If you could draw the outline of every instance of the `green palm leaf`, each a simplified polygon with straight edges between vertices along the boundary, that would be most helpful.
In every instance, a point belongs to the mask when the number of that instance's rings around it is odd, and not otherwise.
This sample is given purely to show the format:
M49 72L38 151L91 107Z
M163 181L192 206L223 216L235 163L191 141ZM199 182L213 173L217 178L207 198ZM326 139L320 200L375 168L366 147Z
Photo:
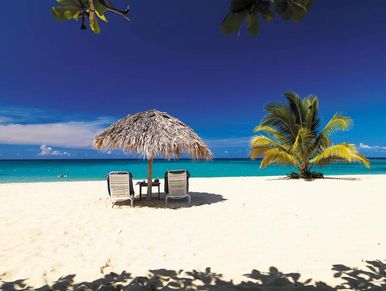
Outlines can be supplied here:
M310 150L311 150L313 141L313 138L309 129L307 128L301 128L298 132L298 134L294 143L290 151L293 155L300 159L306 159Z
M260 156L264 155L268 150L276 148L282 151L288 151L288 150L285 145L281 145L281 144L275 141L270 138L263 135L259 135L254 137L251 139L251 148L250 157L251 159L255 159Z
M257 147L262 147L279 148L282 150L286 151L289 149L284 145L282 145L270 138L263 135L259 135L252 138L251 143L252 148Z
M261 161L260 168L262 169L268 166L268 165L275 164L292 165L296 167L300 167L297 160L294 156L287 152L277 148L273 148L266 151L265 151L263 160Z
M303 102L305 107L306 107L305 122L305 127L309 128L312 134L316 137L318 133L318 128L320 124L320 120L318 117L318 98L315 96L310 96L306 98L305 98Z
M313 147L312 156L314 156L320 153L324 150L332 145L332 141L331 140L328 136L321 134L319 134L315 140L314 146Z
M296 120L291 110L284 105L276 103L271 103L266 106L267 115L264 118L261 123L262 126L269 126L274 128L282 134L291 143L295 141L297 131L296 124Z
M321 134L328 136L335 132L343 130L347 130L352 124L352 119L346 116L336 113L330 120L322 131Z
M270 147L260 146L258 147L256 147L252 148L249 155L252 160L253 160L259 157L264 156L267 151L273 148Z
M331 146L332 144L330 137L331 134L338 131L346 130L352 125L352 121L351 118L342 115L337 113L332 117L324 128L317 137L315 141L314 149L313 154L319 154L325 149Z
M256 133L261 132L271 136L274 137L277 142L283 145L287 145L290 144L290 140L281 132L270 126L265 125L259 125L254 128L254 132Z
M296 120L296 124L300 124L300 127L303 127L303 125L306 113L306 108L304 108L304 104L299 96L294 92L285 92L284 95L288 102L290 110L291 108L292 113Z
M357 151L355 145L346 143L334 145L329 147L309 161L311 163L317 165L325 164L326 162L330 163L334 161L359 162L362 163L368 168L370 168L370 164L367 158L366 158Z

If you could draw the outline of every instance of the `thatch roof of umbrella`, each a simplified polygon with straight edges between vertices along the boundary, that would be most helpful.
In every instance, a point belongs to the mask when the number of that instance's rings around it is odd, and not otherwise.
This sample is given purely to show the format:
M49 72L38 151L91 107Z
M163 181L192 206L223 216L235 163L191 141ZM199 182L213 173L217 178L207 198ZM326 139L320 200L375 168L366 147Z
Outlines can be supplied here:
M129 152L138 153L149 159L156 157L177 158L183 153L187 153L192 159L212 159L212 154L203 140L188 126L176 118L166 113L154 109L126 116L113 124L95 138L94 144L95 148L103 150L114 149L122 149Z
M148 194L151 189L152 160L156 157L164 157L168 159L175 158L179 158L182 153L187 153L192 159L211 159L213 156L205 142L188 126L176 118L166 113L154 109L126 116L113 124L95 138L94 143L94 147L101 150L116 149L122 149L126 151L140 154L149 160L149 174L148 172L149 181Z

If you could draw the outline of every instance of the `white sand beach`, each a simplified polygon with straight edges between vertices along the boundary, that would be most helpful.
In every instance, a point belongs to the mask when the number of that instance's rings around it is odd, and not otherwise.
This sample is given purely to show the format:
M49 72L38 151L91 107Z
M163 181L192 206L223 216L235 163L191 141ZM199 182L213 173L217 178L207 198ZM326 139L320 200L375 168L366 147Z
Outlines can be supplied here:
M169 208L165 207L165 202L154 198L150 201L135 202L135 207L130 209L129 203L112 209L105 205L106 183L102 181L92 182L28 183L0 184L0 276L2 283L25 279L28 286L37 287L57 281L60 277L75 274L74 282L98 280L112 271L119 274L125 271L133 277L147 275L150 270L165 270L204 271L209 266L212 272L223 274L224 281L233 279L235 283L249 280L244 274L250 274L255 269L267 273L272 266L285 273L299 273L301 283L312 278L311 285L318 281L334 286L342 280L333 276L332 265L338 264L364 269L366 260L386 260L386 175L370 175L365 176L343 176L316 181L288 180L275 177L205 178L191 178L192 206L186 208L186 201L172 202Z

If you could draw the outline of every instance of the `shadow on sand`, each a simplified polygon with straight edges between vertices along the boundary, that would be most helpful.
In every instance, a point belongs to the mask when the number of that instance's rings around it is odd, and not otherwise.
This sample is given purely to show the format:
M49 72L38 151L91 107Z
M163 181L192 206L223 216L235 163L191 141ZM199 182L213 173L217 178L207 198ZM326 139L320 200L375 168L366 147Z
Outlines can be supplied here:
M324 177L324 179L340 180L351 181L358 181L362 180L360 178L350 177Z
M188 204L187 198L183 199L169 199L167 206L165 200L166 194L162 193L159 201L154 193L153 196L149 201L146 196L147 195L143 195L142 200L136 198L134 204L135 208L147 207L156 208L164 208L173 209L186 208L198 206L208 205L221 202L226 201L226 200L222 195L218 194L202 192L190 192L191 198L192 196L191 203L192 204ZM122 202L118 202L114 205L118 206L130 207L130 201L123 201Z
M325 291L340 290L369 291L382 291L386 290L386 264L378 260L374 261L366 261L366 270L352 268L342 265L334 265L332 269L336 278L340 278L342 283L333 287L323 282L310 279L301 279L301 274L297 273L282 273L276 267L271 267L268 272L261 272L257 270L252 270L250 274L244 274L246 280L237 284L232 281L225 280L221 274L213 272L208 268L204 271L186 271L178 270L178 271L162 269L154 270L150 270L148 274L144 276L133 277L125 271L120 274L111 273L106 275L91 282L75 283L75 275L71 275L63 276L53 283L38 287L28 286L23 279L10 282L0 281L0 290L106 290L214 290L245 290L268 291L290 290L299 291Z

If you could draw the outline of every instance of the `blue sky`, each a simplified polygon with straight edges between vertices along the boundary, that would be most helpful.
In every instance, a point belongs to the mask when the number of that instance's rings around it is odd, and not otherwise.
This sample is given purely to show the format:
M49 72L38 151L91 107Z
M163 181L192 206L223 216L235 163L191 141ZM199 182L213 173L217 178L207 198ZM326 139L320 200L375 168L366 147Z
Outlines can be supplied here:
M386 56L386 19L384 15L386 4L384 0L362 1L341 1L331 0L315 1L312 9L302 23L291 23L277 19L270 23L262 23L260 35L251 38L243 28L238 36L224 36L219 29L230 1L176 0L150 1L130 0L132 23L127 23L121 18L110 15L110 23L102 26L102 35L97 35L79 29L79 23L73 22L66 23L54 21L49 12L55 1L36 1L21 0L2 3L3 11L17 11L17 20L14 13L4 13L0 20L2 41L0 47L0 158L56 158L129 157L123 152L102 153L92 150L90 144L94 135L114 121L128 114L153 108L168 112L191 126L209 145L217 157L246 157L252 130L264 114L264 105L272 101L283 101L282 92L292 89L303 96L313 94L319 97L322 120L326 120L336 112L341 112L354 118L354 126L350 131L335 135L335 142L348 141L361 147L361 151L368 156L386 156ZM115 1L124 7L127 1Z

